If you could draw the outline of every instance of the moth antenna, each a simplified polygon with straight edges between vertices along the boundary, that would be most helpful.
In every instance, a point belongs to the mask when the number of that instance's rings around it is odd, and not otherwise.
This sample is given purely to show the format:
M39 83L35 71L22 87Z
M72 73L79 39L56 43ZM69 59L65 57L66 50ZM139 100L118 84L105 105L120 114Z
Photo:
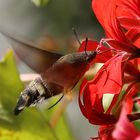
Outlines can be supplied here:
M72 30L76 38L76 39L81 46L81 43L79 39L78 35L74 27L73 26Z
M52 108L60 102L64 96L64 93L58 100L58 101L48 108L48 110Z
M88 55L87 52L87 48L88 38L86 36L85 45L85 51L86 57Z

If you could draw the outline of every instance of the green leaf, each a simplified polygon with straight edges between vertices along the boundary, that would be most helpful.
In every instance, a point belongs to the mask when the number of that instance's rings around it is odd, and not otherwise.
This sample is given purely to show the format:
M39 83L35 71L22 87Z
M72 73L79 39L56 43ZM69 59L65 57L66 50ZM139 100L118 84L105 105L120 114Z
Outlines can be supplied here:
M20 80L18 71L17 70L12 51L9 51L4 58L0 63L0 96L1 102L0 115L5 114L0 117L0 140L60 140L58 139L65 140L72 140L71 134L67 125L64 114L61 116L59 121L55 128L54 129L50 127L49 122L49 118L46 117L48 116L50 117L55 110L51 111L40 112L35 108L30 108L26 109L18 116L14 116L13 114L13 110L16 104L16 101L20 93L23 89L24 88L23 84ZM4 117L5 115L5 118L1 118Z
M48 5L49 0L31 0L36 6L41 7L39 6L44 6Z

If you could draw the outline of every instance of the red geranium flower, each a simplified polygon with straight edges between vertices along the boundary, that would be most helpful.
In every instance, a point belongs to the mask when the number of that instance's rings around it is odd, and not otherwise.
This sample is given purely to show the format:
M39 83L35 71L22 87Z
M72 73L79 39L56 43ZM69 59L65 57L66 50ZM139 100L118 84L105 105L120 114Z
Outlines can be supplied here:
M109 43L113 45L111 46L116 48L116 49L120 48L125 51L118 52L118 53L106 62L96 75L93 80L84 82L81 86L79 101L80 107L82 112L89 121L93 124L97 124L101 125L114 123L115 121L115 116L109 114L114 104L115 104L120 93L124 83L123 82L124 70L126 62L131 58L138 57L140 50L135 46L127 39L125 35L121 29L115 14L114 15L115 11L116 5L115 1L105 0L93 0L93 7L95 11L95 13L97 17L103 26L107 34L107 38L108 37L114 38L109 40ZM103 108L102 101L103 95L107 93L113 94L115 95L110 106L108 111L105 113ZM100 14L100 10L104 8L105 12L102 13L104 14ZM83 94L83 105L82 103L80 99L80 98ZM99 106L96 105L98 104Z
M119 4L119 0L118 0L116 4L116 0L92 0L92 7L99 21L103 27L105 31L106 35L106 39L103 41L111 48L116 48L116 53L111 57L107 58L103 66L98 72L94 78L95 79L88 81L85 79L81 85L79 97L79 102L80 108L84 116L88 119L90 123L98 125L102 125L99 130L99 135L100 139L105 140L109 140L113 139L112 136L112 132L114 129L115 124L118 120L121 108L124 101L129 104L129 111L128 116L130 120L134 120L133 115L131 115L133 103L130 99L138 92L135 91L140 90L135 86L140 83L140 73L138 69L138 61L135 59L140 57L139 40L140 29L136 28L132 28L126 31L124 31L122 27L124 25L119 22L122 20L118 20L116 16L116 9ZM107 92L114 95L111 103L106 112L103 106L103 97ZM129 83L125 93L123 94L121 93L123 85ZM123 0L121 0L120 3L123 4ZM130 0L128 0L129 5L130 4ZM139 116L136 113L135 116ZM128 2L124 2L125 4ZM137 63L134 62L137 61ZM119 101L118 99L119 96Z

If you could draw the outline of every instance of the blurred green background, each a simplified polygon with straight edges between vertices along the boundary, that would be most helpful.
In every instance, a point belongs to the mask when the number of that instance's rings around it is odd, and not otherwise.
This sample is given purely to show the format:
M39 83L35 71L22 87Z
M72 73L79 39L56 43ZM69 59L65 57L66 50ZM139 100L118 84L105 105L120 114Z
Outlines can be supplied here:
M16 0L0 0L0 28L7 31L36 44L41 44L41 46L47 48L45 49L56 51L65 54L76 51L78 44L73 33L72 28L73 27L77 30L80 41L86 37L98 40L102 37L103 31L99 25L92 11L91 5L91 1L79 0L70 0L72 1L64 0L26 0L22 1ZM23 113L17 117L14 116L12 112L14 107L16 103L17 98L23 89L25 85L20 79L19 74L24 73L29 73L34 72L21 62L16 63L15 58L12 51L7 49L12 47L9 42L0 34L0 55L1 59L0 68L0 97L1 101L0 112L0 140L20 140L24 139L29 140L70 140L74 139L77 140L83 140L88 139L92 136L97 135L97 129L88 123L88 122L82 115L79 109L77 98L76 96L73 101L66 105L65 110L60 117L58 115L58 121L54 128L51 127L49 123L52 118L57 114L57 110L63 109L62 107L63 103L58 105L51 110L38 111L38 110L34 108L28 109ZM76 95L79 92L74 91ZM45 46L42 42L46 42Z

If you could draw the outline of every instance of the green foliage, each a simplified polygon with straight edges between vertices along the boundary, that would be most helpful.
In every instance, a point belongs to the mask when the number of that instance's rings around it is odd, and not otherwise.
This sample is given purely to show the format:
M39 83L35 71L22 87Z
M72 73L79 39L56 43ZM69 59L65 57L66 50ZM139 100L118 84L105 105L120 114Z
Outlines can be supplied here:
M24 87L22 82L20 81L19 74L17 70L12 51L9 51L4 58L0 63L0 97L1 101L0 112L0 140L60 140L58 139L65 140L70 140L72 139L71 134L66 124L65 118L64 115L61 116L56 128L52 129L49 124L49 120L48 120L47 116L51 116L54 110L52 111L45 111L43 112L39 111L35 108L26 109L18 116L14 116L13 114L13 110L15 106L17 98Z
M49 0L32 0L33 3L37 6L46 6L48 4Z

